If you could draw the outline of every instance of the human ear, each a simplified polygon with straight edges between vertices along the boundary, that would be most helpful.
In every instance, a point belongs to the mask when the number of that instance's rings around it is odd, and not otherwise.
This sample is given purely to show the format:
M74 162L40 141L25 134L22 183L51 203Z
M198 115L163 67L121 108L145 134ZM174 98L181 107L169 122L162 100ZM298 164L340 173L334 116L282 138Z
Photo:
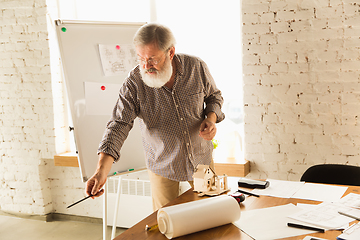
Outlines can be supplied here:
M170 51L170 60L172 60L175 54L175 47L173 47L175 46L171 47L169 51Z

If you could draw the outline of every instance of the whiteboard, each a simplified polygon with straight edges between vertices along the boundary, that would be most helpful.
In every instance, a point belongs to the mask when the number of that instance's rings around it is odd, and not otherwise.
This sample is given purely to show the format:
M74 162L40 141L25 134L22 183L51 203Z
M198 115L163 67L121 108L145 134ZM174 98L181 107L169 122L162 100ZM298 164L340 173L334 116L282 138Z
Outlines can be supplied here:
M111 116L113 107L115 106L120 87L130 71L129 64L132 63L131 68L135 67L135 61L130 61L126 62L129 58L124 55L118 54L122 60L117 60L115 70L108 70L104 65L107 56L113 56L111 51L115 47L123 53L129 53L133 37L136 31L145 23L90 22L67 20L56 20L56 29L64 77L73 123L75 142L82 180L85 182L93 175L96 169L98 160L97 150L105 129L106 124ZM119 161L113 165L109 174L111 175L115 172L130 169L136 169L145 168L145 160L138 121L136 118L133 129L130 132L120 152L121 156ZM101 46L110 47L109 54L105 51L101 50Z

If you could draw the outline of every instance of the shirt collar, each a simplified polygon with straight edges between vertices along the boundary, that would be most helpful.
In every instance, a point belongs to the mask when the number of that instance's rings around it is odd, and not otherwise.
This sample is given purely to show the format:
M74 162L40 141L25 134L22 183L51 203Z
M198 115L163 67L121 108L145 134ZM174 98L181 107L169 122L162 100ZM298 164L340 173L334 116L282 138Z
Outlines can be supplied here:
M184 73L184 66L181 62L181 60L178 54L175 54L173 59L175 60L176 68L177 70L175 71L179 72L180 75L183 75Z

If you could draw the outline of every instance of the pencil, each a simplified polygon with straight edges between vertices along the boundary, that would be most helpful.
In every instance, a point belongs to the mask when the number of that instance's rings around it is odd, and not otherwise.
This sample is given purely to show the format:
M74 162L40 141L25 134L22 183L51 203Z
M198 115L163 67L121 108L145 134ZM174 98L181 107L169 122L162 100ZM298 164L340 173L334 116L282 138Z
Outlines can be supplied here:
M257 197L261 197L258 195L253 193L238 189L237 191L241 193L253 196Z
M150 231L154 230L158 228L158 224L154 224L156 225L150 226L146 225L145 228L146 231Z
M91 194L91 195L88 196L72 204L67 207L68 208L69 208L87 199L90 197L95 196Z
M294 227L297 228L310 230L317 231L324 233L325 231L325 229L318 228L304 225L292 223L288 223L286 224L290 227Z

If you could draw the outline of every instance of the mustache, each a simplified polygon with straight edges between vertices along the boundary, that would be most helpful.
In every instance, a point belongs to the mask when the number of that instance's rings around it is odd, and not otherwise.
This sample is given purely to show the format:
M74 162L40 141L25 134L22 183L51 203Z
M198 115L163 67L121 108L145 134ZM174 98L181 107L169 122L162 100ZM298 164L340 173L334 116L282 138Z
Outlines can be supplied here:
M150 72L149 73L155 72L159 71L158 70L154 68L149 68L151 69L146 69L145 72L146 73Z

